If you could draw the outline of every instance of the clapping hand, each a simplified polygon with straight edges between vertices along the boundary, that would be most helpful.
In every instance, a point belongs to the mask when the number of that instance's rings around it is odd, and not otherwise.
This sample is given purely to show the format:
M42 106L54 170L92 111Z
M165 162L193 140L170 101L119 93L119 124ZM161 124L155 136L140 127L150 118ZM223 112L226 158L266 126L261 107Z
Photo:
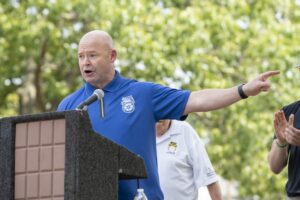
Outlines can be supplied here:
M285 138L286 142L288 142L290 144L300 147L300 130L294 127L293 125L294 119L294 115L292 114L291 116L290 114L288 126L285 129Z
M288 123L283 112L284 111L279 111L275 113L274 118L274 126L275 132L277 139L280 144L285 144L287 143L286 138L286 133L285 135L286 127L287 129L289 123L293 124L293 117L290 116L290 119Z

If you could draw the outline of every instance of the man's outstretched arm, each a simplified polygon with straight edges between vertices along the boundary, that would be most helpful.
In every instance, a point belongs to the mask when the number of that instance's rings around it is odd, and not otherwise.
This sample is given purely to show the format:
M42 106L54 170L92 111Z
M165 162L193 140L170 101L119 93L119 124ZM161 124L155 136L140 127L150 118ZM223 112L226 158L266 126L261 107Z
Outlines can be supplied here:
M242 86L239 91L237 86L231 88L223 89L206 89L198 91L192 92L189 98L185 109L184 114L185 115L192 112L202 112L214 110L226 107L242 99L241 94L247 96L255 96L260 93L264 91L268 91L270 89L271 85L267 78L280 74L280 71L269 71L259 75L259 76Z

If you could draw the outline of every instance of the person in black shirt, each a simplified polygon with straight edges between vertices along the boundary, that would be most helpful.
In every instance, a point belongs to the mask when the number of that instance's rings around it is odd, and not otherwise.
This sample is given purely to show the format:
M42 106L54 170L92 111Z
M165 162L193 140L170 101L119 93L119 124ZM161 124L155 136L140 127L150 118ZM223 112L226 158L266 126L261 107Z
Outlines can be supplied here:
M281 111L276 112L274 116L274 122L275 136L272 145L271 149L268 156L268 160L270 168L275 174L279 174L287 165L288 167L288 180L285 188L287 195L287 200L300 200L300 100L289 105L284 107Z

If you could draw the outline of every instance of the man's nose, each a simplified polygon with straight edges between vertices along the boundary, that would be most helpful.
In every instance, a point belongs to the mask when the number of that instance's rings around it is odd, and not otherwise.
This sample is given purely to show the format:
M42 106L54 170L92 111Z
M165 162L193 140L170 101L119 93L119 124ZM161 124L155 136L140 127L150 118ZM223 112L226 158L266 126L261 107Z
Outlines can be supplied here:
M90 60L88 56L85 56L83 60L83 64L86 65L87 65L91 64Z

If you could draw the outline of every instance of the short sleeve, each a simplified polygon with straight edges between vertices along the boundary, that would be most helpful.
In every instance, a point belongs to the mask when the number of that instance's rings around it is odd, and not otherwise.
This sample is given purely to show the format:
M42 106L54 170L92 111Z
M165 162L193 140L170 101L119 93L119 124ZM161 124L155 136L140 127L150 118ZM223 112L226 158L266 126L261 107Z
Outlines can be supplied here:
M218 177L213 167L205 148L205 146L203 142L199 137L193 128L189 125L189 136L187 139L187 144L190 148L189 149L189 154L193 171L194 181L197 188L209 185L210 184L218 181Z
M161 119L181 119L182 116L183 118L183 113L185 109L190 93L190 91L186 90L180 90L162 86L162 85L157 84L153 84L152 87L152 104L154 112L154 115L157 121Z

